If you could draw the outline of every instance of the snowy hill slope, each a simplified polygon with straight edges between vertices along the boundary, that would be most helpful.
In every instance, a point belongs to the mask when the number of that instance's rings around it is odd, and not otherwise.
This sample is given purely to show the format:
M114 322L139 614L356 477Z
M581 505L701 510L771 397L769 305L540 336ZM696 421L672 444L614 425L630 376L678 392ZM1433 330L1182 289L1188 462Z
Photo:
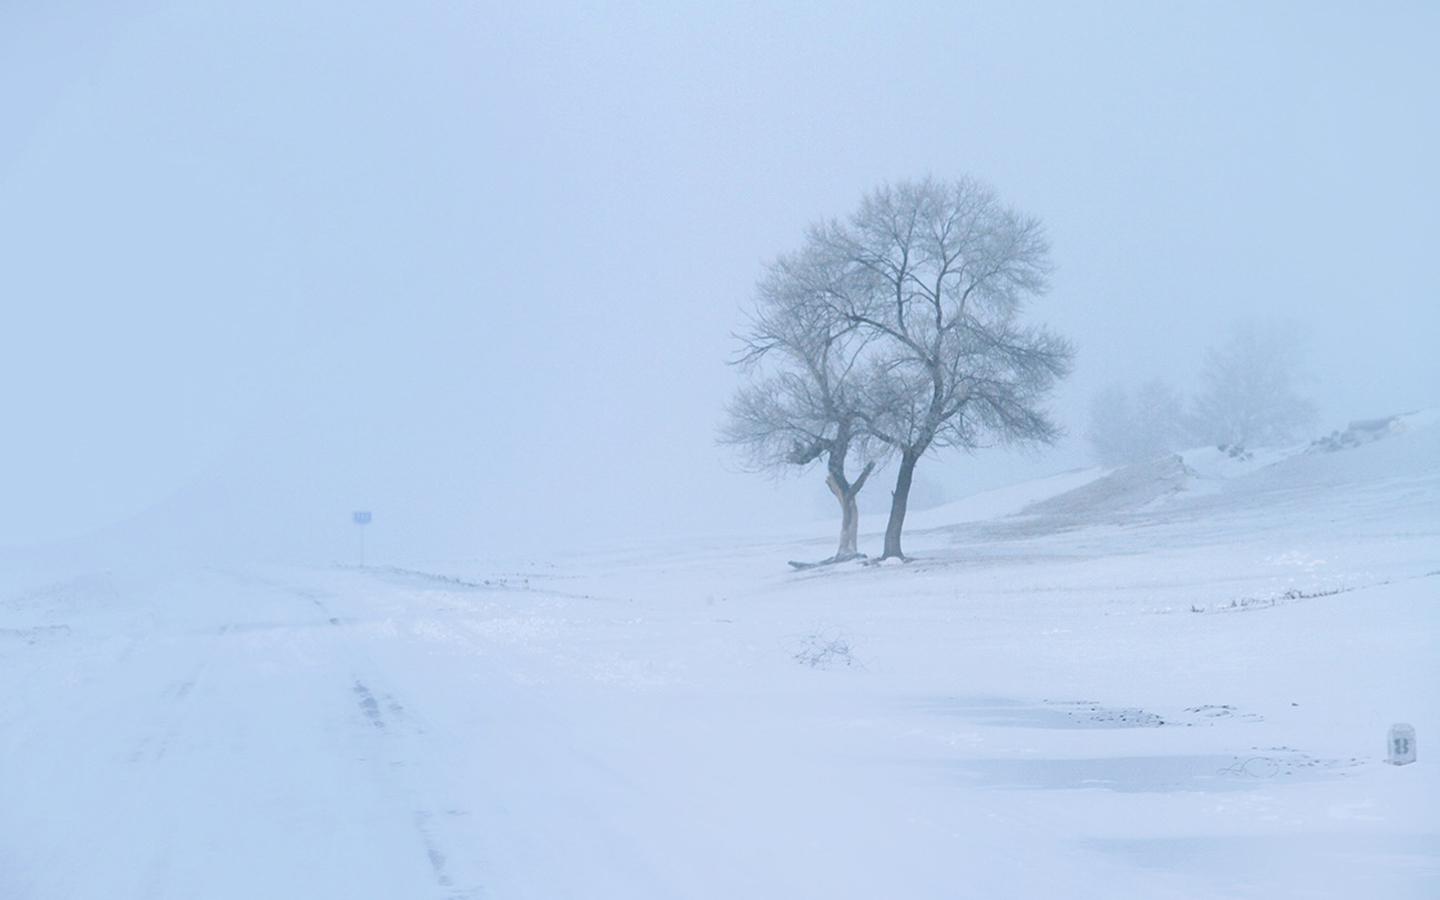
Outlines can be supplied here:
M1102 516L1136 510L1164 500L1185 488L1193 473L1179 456L1168 456L1142 463L1125 466L1074 489L1030 505L1021 510L1019 514L1035 517L1049 517L1079 521L1093 521Z
M910 513L907 517L907 526L913 529L923 529L990 520L1018 513L1049 499L1078 489L1106 476L1109 470L1099 467L1074 470L974 494L952 502Z
M1036 531L1108 523L1140 523L1307 500L1321 507L1343 501L1343 492L1360 492L1359 502L1375 502L1404 481L1418 490L1440 478L1440 413L1428 411L1359 422L1308 444L1250 450L1204 447L1110 470L1096 468L1067 473L975 496L910 519L920 529L989 522L1000 530ZM1031 499L1028 503L1006 505L985 502L992 496ZM1404 489L1395 501L1402 506L1423 495ZM977 506L983 514L965 514Z

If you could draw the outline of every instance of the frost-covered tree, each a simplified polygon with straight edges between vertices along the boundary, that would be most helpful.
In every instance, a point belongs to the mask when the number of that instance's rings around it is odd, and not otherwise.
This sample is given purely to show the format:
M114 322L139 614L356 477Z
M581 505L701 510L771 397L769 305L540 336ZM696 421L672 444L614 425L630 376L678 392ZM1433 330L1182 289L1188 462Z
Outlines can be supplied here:
M1150 458L1184 449L1188 443L1187 421L1184 401L1180 394L1164 380L1156 378L1144 382L1136 391L1134 432L1140 458Z
M1272 325L1244 323L1235 327L1225 343L1208 351L1202 372L1202 389L1193 406L1192 425L1197 438L1210 444L1233 446L1259 446L1282 443L1293 439L1315 416L1314 405L1299 392L1301 344L1297 333Z
M1072 351L1067 341L1020 319L1025 303L1048 289L1049 246L1040 222L1005 205L990 187L969 177L946 183L930 178L884 186L868 194L851 218L813 230L812 237L827 259L842 261L847 274L827 296L840 323L858 328L862 336L864 376L858 412L869 433L891 447L900 457L882 558L903 557L901 538L915 466L930 451L943 448L974 448L997 443L1052 442L1059 432L1041 405L1056 382L1068 372Z
M1171 386L1159 379L1151 379L1140 386L1133 395L1123 385L1112 385L1096 394L1091 406L1089 424L1086 434L1096 458L1101 464L1113 466L1144 461L1183 449L1188 437L1183 399Z
M873 441L857 405L865 394L858 383L865 369L859 365L868 338L860 328L836 315L833 296L845 290L844 281L850 276L844 263L812 240L801 252L779 258L769 266L758 287L737 361L752 379L740 388L729 406L720 441L743 448L754 468L780 471L824 461L827 485L841 508L841 529L836 555L827 561L841 561L858 556L858 496L886 448ZM859 473L851 477L847 466L858 463Z
M1104 466L1123 465L1133 460L1131 434L1134 418L1131 399L1125 386L1113 384L1098 392L1092 399L1086 436L1096 460Z

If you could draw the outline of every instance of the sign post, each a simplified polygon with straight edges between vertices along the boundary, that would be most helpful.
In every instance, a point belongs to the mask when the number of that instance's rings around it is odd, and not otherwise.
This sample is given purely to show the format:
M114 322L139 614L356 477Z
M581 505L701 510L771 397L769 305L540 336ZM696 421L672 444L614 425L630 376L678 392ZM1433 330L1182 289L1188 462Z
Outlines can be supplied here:
M370 511L365 510L361 511L354 511L352 514L352 520L355 525L359 526L360 544L360 565L363 569L365 565L365 528L371 521L372 516Z
M1388 735L1388 762L1394 765L1407 765L1416 761L1416 746L1415 729L1411 725L1404 723L1397 723L1390 728Z

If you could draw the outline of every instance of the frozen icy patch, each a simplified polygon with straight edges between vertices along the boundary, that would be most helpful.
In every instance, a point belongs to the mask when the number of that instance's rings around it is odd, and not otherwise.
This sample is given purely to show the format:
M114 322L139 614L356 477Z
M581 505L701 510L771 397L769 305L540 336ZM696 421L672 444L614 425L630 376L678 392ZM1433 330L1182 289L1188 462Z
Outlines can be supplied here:
M1070 700L1029 702L1010 699L981 697L949 699L936 705L936 712L964 717L981 724L1008 727L1064 729L1151 728L1166 724L1165 719L1154 713L1135 707L1114 707L1087 700Z
M1362 764L1362 760L1318 759L1288 747L1255 749L1236 754L1165 755L1091 758L1016 758L968 760L958 764L965 776L988 787L1030 790L1100 790L1127 793L1218 792L1246 790L1335 776Z
M1003 727L1054 729L1123 729L1171 727L1188 727L1226 722L1263 722L1263 716L1243 710L1231 704L1199 704L1174 712L1161 713L1137 707L1113 706L1090 700L1043 700L1036 702L994 697L951 698L931 705L932 711L967 718L978 724Z

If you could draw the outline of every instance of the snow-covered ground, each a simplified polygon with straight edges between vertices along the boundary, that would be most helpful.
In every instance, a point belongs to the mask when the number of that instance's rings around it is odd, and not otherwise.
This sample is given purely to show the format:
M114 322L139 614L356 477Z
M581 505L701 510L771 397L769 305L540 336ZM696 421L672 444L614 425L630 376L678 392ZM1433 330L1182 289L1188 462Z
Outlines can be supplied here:
M916 517L909 564L791 571L785 561L827 556L832 540L655 545L551 559L414 563L392 567L120 566L89 572L7 558L0 587L0 898L907 898L1440 897L1440 493L1440 428L1422 416L1370 440L1235 459L1201 451L1125 470L1070 473ZM1403 720L1417 727L1420 761L1404 768L1384 764L1386 728Z

